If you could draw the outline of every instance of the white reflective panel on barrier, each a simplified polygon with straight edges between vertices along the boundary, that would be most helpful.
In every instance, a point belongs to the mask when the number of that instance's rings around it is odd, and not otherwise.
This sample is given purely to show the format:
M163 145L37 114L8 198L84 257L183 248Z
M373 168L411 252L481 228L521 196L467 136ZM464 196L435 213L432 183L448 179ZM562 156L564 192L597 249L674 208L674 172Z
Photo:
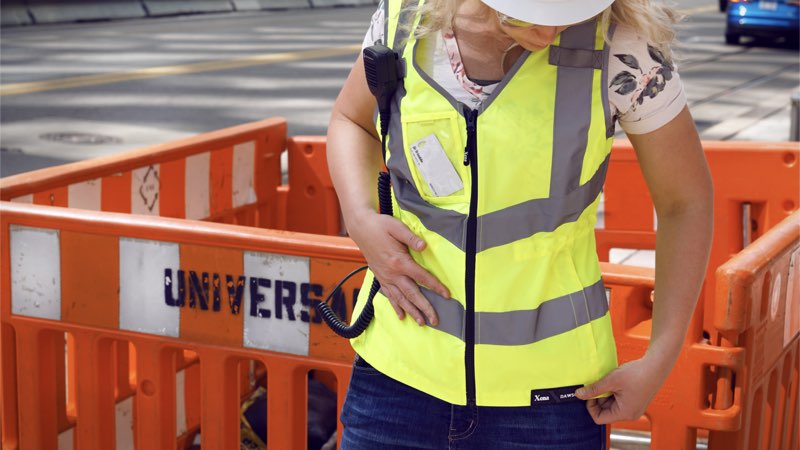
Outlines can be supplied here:
M68 207L97 211L101 211L101 179L96 179L69 185L68 190Z
M167 305L165 299L166 288L172 289L174 299L178 296L176 283L167 283L164 269L180 267L180 253L179 244L128 238L120 238L119 243L120 267L120 294L119 299L120 329L174 337L179 337L180 309Z
M232 200L232 204L234 208L249 204L255 203L257 199L254 187L255 147L255 141L243 143L234 146L233 159Z
M185 219L198 220L209 218L210 214L210 192L209 188L210 172L210 153L207 152L190 156L185 159Z
M159 200L160 192L160 164L155 164L150 166L140 168L132 170L131 203L131 213L138 214L160 216Z
M60 320L61 316L60 242L58 230L26 227L10 225L10 261L12 314L45 319Z
M243 346L307 356L308 352L308 344L309 324L301 320L301 309L305 308L301 303L300 296L302 285L310 280L309 258L253 252L244 252L244 270L249 284L245 287L245 302L243 306L244 324L244 333Z

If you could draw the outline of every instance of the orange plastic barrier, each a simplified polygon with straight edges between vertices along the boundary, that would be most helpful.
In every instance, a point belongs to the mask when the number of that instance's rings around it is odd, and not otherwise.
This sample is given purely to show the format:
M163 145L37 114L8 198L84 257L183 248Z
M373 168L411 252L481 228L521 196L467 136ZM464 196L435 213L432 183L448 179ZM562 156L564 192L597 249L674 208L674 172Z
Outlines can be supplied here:
M277 190L281 182L280 155L286 147L286 123L284 119L274 118L203 134L194 137L110 156L22 174L0 180L0 199L20 203L28 203L102 211L194 219L228 223L239 223L267 228L278 228L279 222L285 222L286 209L281 207ZM54 374L59 404L58 422L60 431L71 427L70 411L75 407L66 398L75 398L75 384L65 387L69 375L62 364L56 364ZM132 395L127 378L130 370L128 346L116 342L112 354L117 366L116 400L121 400ZM73 337L61 335L54 344L58 354L63 354L62 345L74 346ZM187 384L195 383L196 371L187 371ZM70 360L69 367L74 368L76 363ZM102 259L109 255L95 255ZM73 359L74 351L67 355ZM197 415L189 412L188 417Z
M731 405L741 407L743 414L743 427L734 433L711 432L709 448L732 450L796 450L800 445L800 405L798 398L800 363L800 212L795 212L790 218L783 221L718 269L715 326L724 337L724 345L737 345L748 349L743 373L736 377L724 369L717 381L716 403L720 407Z
M274 118L203 134L190 138L111 156L21 174L0 180L0 200L14 202L146 215L237 223L274 229L284 212L277 207L277 188L281 182L280 155L286 147L286 120Z
M703 145L715 187L714 206L715 223L711 255L702 296L700 301L703 326L712 342L720 343L713 329L714 315L715 270L750 243L796 210L800 204L800 144L793 142L721 142L707 141ZM617 141L612 152L607 181L604 190L605 228L596 232L598 253L602 261L608 261L610 248L655 249L655 216L653 204L632 147L628 141Z
M3 269L0 296L3 337L3 448L55 448L59 430L57 416L70 414L75 427L75 449L114 449L115 366L108 363L115 344L124 343L134 349L133 371L135 443L138 449L175 448L177 436L175 379L183 351L195 353L199 366L199 380L187 385L186 399L198 398L199 423L204 449L238 448L241 386L239 363L255 361L267 367L269 431L269 448L304 448L306 381L309 370L326 370L336 377L339 403L343 402L353 354L348 344L331 333L310 306L312 300L329 291L343 276L362 263L362 257L349 239L299 234L221 224L196 223L188 228L180 220L126 215L3 203L0 219ZM75 384L74 411L65 411L53 372L64 365L64 333L72 337L75 366L68 369ZM350 314L359 283L353 279L333 305L342 314ZM86 259L86 248L99 256Z
M342 230L339 204L327 166L326 153L326 138L319 136L299 136L289 138L287 142L288 160L288 184L279 188L282 208L285 212L285 222L278 225L280 229L316 234L335 235L341 234Z
M703 335L699 317L695 314L679 358L670 375L645 412L646 422L623 422L614 424L613 428L625 429L650 430L652 441L650 448L656 450L695 449L699 429L732 431L739 428L741 420L741 411L739 405L727 405L723 408L709 404L707 400L714 390L708 382L711 375L708 371L708 366L723 367L740 374L744 366L743 349L738 347L722 347L709 345ZM649 343L652 321L652 295L654 287L654 270L645 268L626 267L626 274L638 274L635 284L628 279L618 280L611 270L612 264L600 263L607 286L611 285L610 296L610 309L619 362L623 363L640 358L644 355Z

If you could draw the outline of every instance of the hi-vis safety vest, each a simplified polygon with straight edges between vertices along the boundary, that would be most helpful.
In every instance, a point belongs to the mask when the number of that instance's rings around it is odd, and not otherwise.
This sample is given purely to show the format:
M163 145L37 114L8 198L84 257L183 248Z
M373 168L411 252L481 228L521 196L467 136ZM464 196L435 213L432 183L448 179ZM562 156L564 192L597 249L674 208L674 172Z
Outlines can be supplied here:
M475 403L480 406L528 406L537 401L532 391L594 383L616 367L617 361L606 296L596 252L594 227L613 137L613 123L607 99L607 52L600 25L595 20L567 28L548 49L522 55L489 98L475 109L459 103L417 66L415 58L419 45L412 32L420 17L401 9L399 0L386 1L386 42L400 54L407 73L393 100L387 153L393 193L394 216L425 240L428 248L421 252L409 251L414 259L449 288L452 298L446 300L424 287L419 288L438 313L439 325L419 327L412 318L398 319L387 299L379 293L374 300L375 318L364 333L351 341L355 351L383 374L452 404ZM464 186L448 196L435 196L411 156L410 146L434 134ZM359 315L374 275L369 271L353 317Z

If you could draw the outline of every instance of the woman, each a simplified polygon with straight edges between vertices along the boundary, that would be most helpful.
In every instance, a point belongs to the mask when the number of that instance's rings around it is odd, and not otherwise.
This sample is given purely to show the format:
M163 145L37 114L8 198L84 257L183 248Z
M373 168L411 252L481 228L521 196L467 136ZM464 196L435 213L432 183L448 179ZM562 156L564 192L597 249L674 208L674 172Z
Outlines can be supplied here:
M709 251L712 221L712 187L700 143L669 53L674 13L643 0L526 0L432 0L403 11L399 1L389 0L377 10L364 46L380 40L398 52L405 77L391 101L386 167L391 175L394 217L376 213L375 176L384 163L374 113L377 104L367 87L362 59L358 58L334 107L328 133L328 161L348 230L371 266L364 286L378 278L382 292L374 298L375 320L352 344L358 355L342 415L344 449L424 448L429 449L599 449L605 444L604 424L639 418L666 378L680 350L701 285ZM645 357L618 367L594 240L594 225L617 119L634 146L658 213L656 289L651 342ZM363 294L354 316L364 306Z

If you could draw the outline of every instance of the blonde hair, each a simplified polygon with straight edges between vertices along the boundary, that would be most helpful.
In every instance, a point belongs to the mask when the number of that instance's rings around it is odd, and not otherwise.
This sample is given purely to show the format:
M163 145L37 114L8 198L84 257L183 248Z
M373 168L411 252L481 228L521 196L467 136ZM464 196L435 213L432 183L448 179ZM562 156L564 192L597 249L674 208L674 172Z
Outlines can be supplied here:
M610 7L603 11L599 16L601 22L607 31L610 24L624 25L633 29L663 54L667 61L672 61L671 44L675 41L676 35L673 25L682 19L675 9L662 3L656 3L649 0L615 0ZM458 4L464 0L428 0L419 8L413 5L410 9L417 10L426 19L417 28L414 33L417 38L451 27L455 17ZM606 30L605 39L608 43L610 38Z
M663 54L668 61L672 60L671 46L677 37L673 25L683 18L675 9L662 3L655 3L648 0L615 0L610 7L603 11L599 16L605 30L610 29L604 25L614 24L625 25L633 29ZM606 30L605 40L609 43L609 37Z

